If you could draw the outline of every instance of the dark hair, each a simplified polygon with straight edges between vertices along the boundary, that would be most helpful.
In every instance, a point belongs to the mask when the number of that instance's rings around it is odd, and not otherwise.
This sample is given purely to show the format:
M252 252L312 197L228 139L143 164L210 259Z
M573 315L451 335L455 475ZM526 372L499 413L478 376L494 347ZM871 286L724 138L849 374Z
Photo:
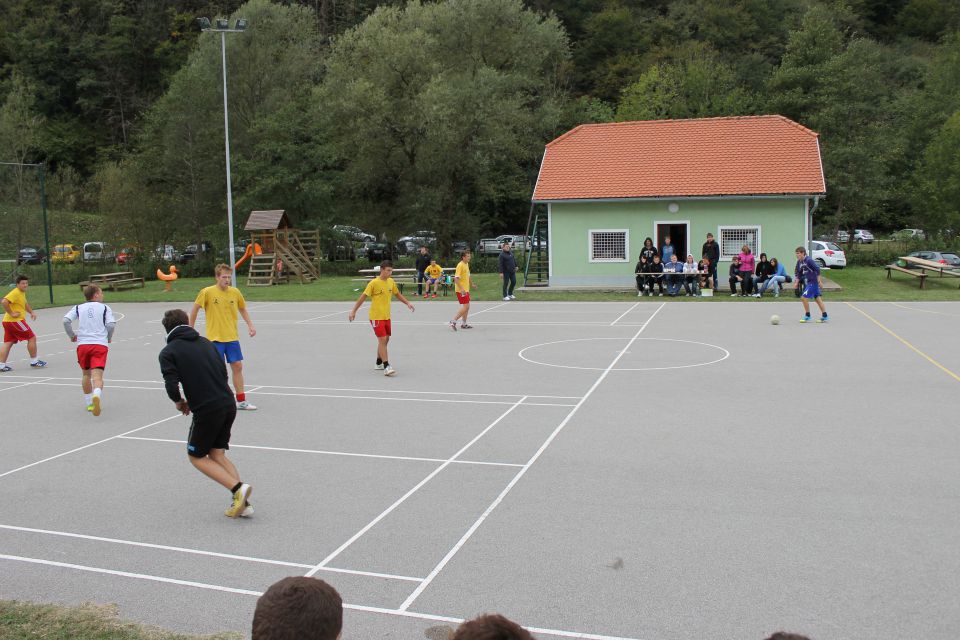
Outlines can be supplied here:
M162 320L162 324L165 330L168 334L176 327L182 325L188 325L189 321L186 313L181 309L172 309L165 312Z
M88 301L92 300L95 295L101 290L99 286L90 284L83 289L84 298Z
M393 268L393 264L391 260L383 260L380 265L381 270L382 269L387 268Z
M646 237L646 238L644 241L644 246L646 247L648 243L649 243L652 248L653 243L652 238L648 237Z
M535 640L531 634L516 623L499 614L487 614L465 622L458 628L451 640Z
M806 636L785 632L776 632L765 640L810 640Z
M765 258L767 258L767 254L765 253L761 253L759 257L762 259Z
M806 255L806 249L802 246L798 246L795 251L803 254Z
M271 586L257 601L252 624L252 640L336 640L342 628L343 608L341 597L335 589L324 581L314 578L294 576L282 579Z
M461 259L465 258L466 255L471 254L471 251L469 250L465 250L460 253L460 255Z
M29 279L30 278L26 275L22 274L16 276L15 280L15 284L19 284L22 281L28 281Z

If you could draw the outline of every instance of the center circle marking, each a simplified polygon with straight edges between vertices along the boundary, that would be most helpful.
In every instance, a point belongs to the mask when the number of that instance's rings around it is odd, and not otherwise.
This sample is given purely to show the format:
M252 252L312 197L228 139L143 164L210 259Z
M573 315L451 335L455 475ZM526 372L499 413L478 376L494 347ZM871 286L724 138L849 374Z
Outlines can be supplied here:
M717 351L719 356L711 360L689 364L679 365L643 367L623 367L615 366L610 370L619 371L647 371L666 370L690 368L715 364L726 359L730 356L730 352L722 347L708 343L689 340L662 338L637 338L633 342L644 341L669 342L699 345ZM571 339L548 342L529 346L518 352L518 357L533 364L552 367L570 369L600 371L605 371L608 367L594 367L557 364L534 359L526 355L528 351L559 344L583 342L590 342L602 340L615 340L630 343L630 338L589 338Z

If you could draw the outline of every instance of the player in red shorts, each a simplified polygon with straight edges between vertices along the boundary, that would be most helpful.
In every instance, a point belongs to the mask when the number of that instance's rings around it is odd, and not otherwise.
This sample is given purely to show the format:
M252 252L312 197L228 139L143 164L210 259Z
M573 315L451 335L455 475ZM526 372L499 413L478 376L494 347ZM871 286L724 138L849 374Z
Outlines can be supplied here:
M78 343L77 352L78 362L82 372L82 385L86 409L95 416L99 416L101 412L103 381L103 373L107 362L108 345L112 339L116 323L114 315L109 306L103 304L103 292L97 285L89 285L83 289L86 302L70 309L63 319L64 328L71 341ZM73 322L77 322L77 332L73 330Z
M18 275L15 280L16 286L0 300L5 313L2 319L2 323L4 335L3 343L0 347L0 372L8 372L13 370L12 366L7 365L6 361L12 347L17 342L26 341L28 352L30 356L30 366L34 368L42 368L46 366L46 362L38 359L36 337L33 331L26 323L25 315L29 313L31 320L36 321L37 316L27 301L26 292L29 286L29 278L24 275Z
M470 291L477 286L471 280L469 265L472 253L468 250L461 253L461 261L456 267L454 280L456 295L460 306L456 315L449 323L450 326L453 331L457 331L457 319L461 320L460 329L472 329L473 327L467 323L467 318L470 306Z
M359 308L368 297L371 299L369 318L375 334L378 339L377 358L375 369L384 371L384 376L393 376L397 372L389 363L387 347L391 334L390 303L394 295L413 312L414 307L399 291L391 275L393 271L392 262L388 260L381 263L379 276L372 279L358 299L348 315L349 321L353 321Z

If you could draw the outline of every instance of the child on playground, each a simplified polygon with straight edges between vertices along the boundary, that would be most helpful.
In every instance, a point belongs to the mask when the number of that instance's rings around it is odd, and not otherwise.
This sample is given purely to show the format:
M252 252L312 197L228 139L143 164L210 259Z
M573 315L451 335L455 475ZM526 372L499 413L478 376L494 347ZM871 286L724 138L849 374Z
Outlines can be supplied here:
M229 265L219 263L215 268L216 284L202 289L196 299L189 317L189 325L194 328L200 308L205 311L206 336L229 365L232 373L238 410L257 410L256 406L246 400L244 387L243 368L243 355L240 347L237 315L242 316L247 325L249 337L254 337L256 332L246 308L245 300L240 290L231 285L232 271Z
M427 276L427 289L424 295L425 298L432 289L432 298L437 298L437 288L442 276L442 268L437 263L435 259L431 259L430 264L426 267L425 272Z
M808 324L811 320L809 301L814 299L821 312L821 316L816 322L825 323L829 321L829 317L825 309L821 294L822 281L821 270L814 260L808 256L804 247L800 246L796 248L797 263L795 269L795 274L797 281L794 286L797 290L801 279L804 281L804 288L801 296L801 300L804 310L804 316L799 322Z
M386 260L381 263L379 275L370 281L355 303L348 316L349 322L353 321L359 308L368 297L372 300L369 312L370 323L378 340L376 370L383 370L385 376L394 376L397 372L389 363L388 351L387 347L392 333L391 328L391 314L390 303L394 295L413 312L415 307L399 292L395 282L392 278L393 266L391 261Z
M15 280L15 288L5 295L0 302L5 312L2 321L4 335L3 343L0 347L0 372L8 372L14 369L6 363L12 346L17 342L26 341L28 353L31 359L30 366L34 368L44 368L48 363L37 358L37 347L36 336L25 320L25 314L29 314L32 321L36 321L37 316L27 301L26 293L29 286L29 278L25 275L18 275Z
M84 290L85 303L73 306L63 318L64 329L71 341L77 343L77 359L82 372L82 388L86 410L99 417L101 410L103 383L103 375L107 360L108 350L116 325L116 320L111 308L103 303L103 290L95 285L88 285ZM77 331L73 330L73 322L77 322Z

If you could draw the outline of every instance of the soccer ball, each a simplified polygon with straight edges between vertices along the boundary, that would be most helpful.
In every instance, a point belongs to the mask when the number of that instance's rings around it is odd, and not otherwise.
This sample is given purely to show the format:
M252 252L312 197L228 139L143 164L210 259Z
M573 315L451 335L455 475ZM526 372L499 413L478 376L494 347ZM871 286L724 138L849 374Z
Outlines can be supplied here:
M780 323L780 319L778 315L772 315L770 319L770 323L773 325L777 325Z

